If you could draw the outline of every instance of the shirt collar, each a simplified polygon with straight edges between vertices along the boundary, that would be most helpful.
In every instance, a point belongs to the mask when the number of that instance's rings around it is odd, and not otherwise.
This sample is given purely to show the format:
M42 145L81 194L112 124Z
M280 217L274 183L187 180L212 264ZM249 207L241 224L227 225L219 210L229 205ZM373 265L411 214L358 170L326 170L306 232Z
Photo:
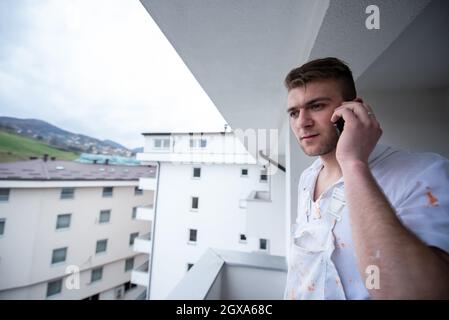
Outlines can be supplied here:
M388 151L395 151L389 146L388 146L378 143L373 150L370 155L368 161L370 167L372 167L377 160L382 159L384 154L385 155L390 153L392 153ZM321 169L322 165L322 162L320 157L319 157L312 163L311 167L312 173L308 176L315 180L316 178L318 173ZM343 183L343 177L342 177L334 184L336 185L342 183ZM310 189L309 191L310 193L313 188L311 187L315 184L313 182L312 184L308 184Z
M368 161L368 162L371 167L376 160L377 160L384 154L388 151L392 151L392 147L388 146L378 143L373 150L370 155ZM321 169L322 163L321 158L319 157L312 163L311 167L314 172Z

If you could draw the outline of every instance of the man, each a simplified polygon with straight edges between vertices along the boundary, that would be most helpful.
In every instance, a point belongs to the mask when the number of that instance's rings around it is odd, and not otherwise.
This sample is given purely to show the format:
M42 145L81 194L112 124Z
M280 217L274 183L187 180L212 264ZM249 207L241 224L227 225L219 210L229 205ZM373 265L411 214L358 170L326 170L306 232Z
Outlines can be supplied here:
M449 299L449 160L432 153L409 153L378 144L382 131L372 108L357 96L352 73L348 66L336 58L326 58L312 61L292 70L284 80L288 91L288 112L291 127L305 155L320 157L300 176L298 191L298 217L293 229L285 298L300 299ZM343 130L338 130L335 124L344 120Z

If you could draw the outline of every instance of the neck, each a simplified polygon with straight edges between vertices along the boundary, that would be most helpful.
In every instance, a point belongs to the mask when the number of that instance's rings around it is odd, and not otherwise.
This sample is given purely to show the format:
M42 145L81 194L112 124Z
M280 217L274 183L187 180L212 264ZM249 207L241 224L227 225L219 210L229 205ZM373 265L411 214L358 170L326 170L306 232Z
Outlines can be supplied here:
M335 149L330 152L324 155L321 155L320 157L323 164L323 168L322 171L328 176L336 177L340 178L342 176L342 172L339 164L336 158L336 153L335 155L336 150Z

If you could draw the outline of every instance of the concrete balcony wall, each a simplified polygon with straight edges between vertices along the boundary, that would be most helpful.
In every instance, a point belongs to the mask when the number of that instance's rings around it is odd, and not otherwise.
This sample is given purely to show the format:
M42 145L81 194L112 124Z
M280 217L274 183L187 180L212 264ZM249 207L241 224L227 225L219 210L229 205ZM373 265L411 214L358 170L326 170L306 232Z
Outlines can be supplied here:
M224 250L209 249L178 284L168 297L168 299L179 300L177 299L197 300L258 299L262 300L267 299L283 299L284 288L286 279L286 273L287 269L285 257L254 253L245 253L241 252Z
M136 219L140 220L149 221L154 221L154 207L153 205L150 205L146 206L140 206L137 208L136 215Z
M148 233L138 237L134 240L134 244L133 248L135 252L145 253L147 254L151 254L152 242L151 237L151 233Z
M139 181L139 189L148 190L156 190L156 186L157 180L156 178L140 178Z
M149 285L149 263L147 260L145 263L141 265L137 268L133 270L132 269L131 278L131 282L138 285L148 287Z

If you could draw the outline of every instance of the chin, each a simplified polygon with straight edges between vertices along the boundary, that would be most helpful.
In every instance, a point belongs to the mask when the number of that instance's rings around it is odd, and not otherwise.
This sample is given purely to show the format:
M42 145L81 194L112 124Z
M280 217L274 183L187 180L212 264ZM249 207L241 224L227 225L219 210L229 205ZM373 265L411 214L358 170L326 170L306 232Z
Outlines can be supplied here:
M320 156L325 155L335 150L337 144L337 140L335 141L328 141L330 142L326 144L322 144L315 146L303 146L301 143L301 147L304 153L308 156Z

